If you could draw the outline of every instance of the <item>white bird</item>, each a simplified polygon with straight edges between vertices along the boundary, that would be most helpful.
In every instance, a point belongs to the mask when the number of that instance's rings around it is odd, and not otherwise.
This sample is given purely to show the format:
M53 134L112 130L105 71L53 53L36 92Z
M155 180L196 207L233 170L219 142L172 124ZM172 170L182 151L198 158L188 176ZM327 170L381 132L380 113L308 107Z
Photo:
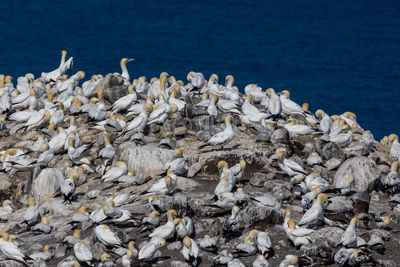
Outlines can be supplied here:
M319 109L320 110L317 110L315 114L317 118L321 118L319 128L320 126L320 130L325 134L329 134L331 130L332 124L332 120L323 110Z
M211 116L217 116L218 114L218 110L216 104L216 103L219 99L220 98L216 95L213 95L208 105L207 110L208 114Z
M327 203L328 199L326 195L324 194L319 194L317 198L314 202L312 206L302 217L299 223L299 225L304 225L314 223L318 221L320 219L324 220L324 214L323 207L324 203Z
M199 89L203 87L205 83L205 79L203 74L198 72L194 72L192 71L188 73L187 77L186 77L189 82L194 86L192 87Z
M152 104L145 104L143 107L143 111L134 119L128 124L125 130L127 131L131 131L132 130L136 132L141 132L146 126L148 122L149 114L151 111L152 113L153 107L150 105Z
M259 254L258 256L257 254L255 261L254 259L253 264L252 266L255 267L268 267L270 266L268 262L264 257L263 255Z
M307 189L309 191L311 191L313 188L318 186L321 187L323 193L331 188L331 186L328 181L327 181L320 176L319 173L313 172L306 177L304 181Z
M161 124L165 122L169 117L172 113L176 113L178 110L178 106L175 104L169 105L171 104L164 104L166 105L161 105L161 107L159 108L155 107L151 113L148 120L147 125L149 125L155 123Z
M174 176L166 176L166 177L159 180L154 184L147 190L143 193L146 193L146 195L159 194L166 194L170 193L175 189L176 185L176 179L171 178Z
M78 242L74 244L73 248L75 256L79 262L83 262L88 264L89 265L93 258L92 252L88 246L85 242Z
M134 85L129 85L128 90L128 94L120 98L116 101L114 103L112 107L114 113L119 111L128 109L132 104L133 103L137 101L137 95L135 91L134 90Z
M225 249L218 253L218 255L213 258L213 264L216 265L224 265L228 264L232 259L233 261L233 256L229 251Z
M96 120L102 120L105 118L107 109L106 108L103 97L103 89L99 89L97 95L98 93L98 98L99 102L96 104L89 110L88 115L91 119Z
M103 182L112 182L116 180L123 175L124 175L127 173L128 167L126 163L122 161L117 161L112 168L105 173L101 178Z
M279 264L279 267L296 267L298 266L297 262L298 264L298 257L294 255L286 255L284 260Z
M389 135L389 144L390 152L391 156L398 160L400 160L400 145L398 137L396 134L393 134Z
M133 254L131 250L127 250L125 255L121 258L121 262L123 267L130 267L131 265Z
M228 192L232 192L231 191L233 187L232 183L230 182L226 176L224 176L219 182L216 187L214 191L214 194L217 196L222 193Z
M75 191L75 182L74 180L78 178L78 174L74 172L72 172L69 177L70 178L65 179L61 186L60 190L64 197L64 203L68 201L70 204L73 195Z
M206 146L220 146L224 147L227 144L231 142L235 135L232 126L231 121L232 123L233 117L229 114L225 119L225 130L213 136L208 140L206 144L200 146L199 149Z
M112 146L110 141L110 137L108 134L104 134L103 138L105 147L101 150L99 151L99 155L100 157L106 159L111 160L113 159L115 154L115 150L113 146Z
M311 167L315 165L322 165L323 163L322 159L317 152L312 152L307 159L307 165Z
M249 234L249 238L252 239L255 244L256 245L259 252L264 255L270 251L272 246L272 244L268 233L263 231L256 230L252 230Z
M287 124L283 127L286 128L288 130L291 135L301 135L310 134L316 131L310 127L310 126L302 124L298 124L298 123L296 120L292 119L290 119L290 123Z
M290 176L294 176L297 174L301 173L305 173L303 167L296 162L292 160L288 159L284 159L284 155L285 149L283 148L278 148L276 151L276 155L280 169Z
M391 167L391 171L383 178L382 182L387 189L393 190L397 189L397 188L399 184L399 178L397 173L398 169L399 162L397 161L393 161Z
M28 207L24 214L24 221L28 226L32 226L37 224L41 221L41 217L39 212L39 208L37 204L35 204L35 200L33 197L29 197L31 198L28 198Z
M107 225L102 224L102 225L97 226L94 230L94 233L98 240L106 246L121 246L121 242L119 238L113 233Z
M45 245L43 249L43 252L37 252L30 255L28 256L32 259L35 260L39 259L43 259L45 261L49 261L53 256L50 251L50 245Z
M265 95L263 91L262 92L262 88L255 84L248 84L245 88L244 90L246 95L250 95L254 97L254 99L260 101L264 99L265 97Z
M184 256L185 260L190 262L195 266L197 266L197 259L199 255L199 248L196 242L188 236L185 236L182 243L183 243L182 249L181 250L181 254Z
M56 81L58 77L64 75L67 70L72 68L73 64L73 57L71 57L66 61L65 61L67 53L67 51L63 50L62 51L62 55L60 64L58 68L48 73L42 72L41 76L44 78L46 82L52 81Z
M6 258L12 259L25 263L25 259L26 257L18 247L17 245L12 242L9 242L8 234L4 232L2 234L2 238L0 238L0 249L2 253L6 256Z
M354 175L351 173L349 174L347 174L346 177L345 177L341 179L337 179L335 184L335 188L338 189L340 189L341 193L344 194L350 192L355 179Z
M149 236L149 237L154 238L159 237L163 238L168 239L174 236L176 229L175 230L174 216L176 216L176 211L174 210L171 210L167 211L167 223L156 228L154 230Z
M286 234L289 240L291 240L295 246L296 247L297 247L311 243L311 238L308 236L315 230L303 228L296 226L294 221L290 220L287 223Z
M304 209L308 210L312 205L317 196L321 193L322 193L322 190L320 186L315 186L311 191L307 193L302 197L301 204L302 205Z
M282 105L281 98L275 93L274 89L270 88L265 91L270 95L270 97L268 103L268 110L271 114L272 116L276 117L280 115L282 111Z
M10 200L4 200L2 204L2 207L0 207L0 218L5 218L12 214L13 210L13 206Z
M290 115L291 114L304 114L304 110L296 103L294 101L290 100L290 92L286 90L283 90L281 93L280 99L282 104L282 111L286 114Z
M130 76L128 71L126 67L126 64L129 62L133 61L135 59L122 58L120 62L121 69L122 71L121 76L124 80L124 83L125 85L130 84Z
M343 246L350 247L356 247L357 245L357 236L356 232L355 227L359 225L360 223L359 219L356 217L354 217L346 229L341 238L341 243Z
M162 247L166 244L166 242L164 238L159 237L154 239L153 239L140 249L138 256L139 261L140 260L147 261L151 261L154 257L158 249Z

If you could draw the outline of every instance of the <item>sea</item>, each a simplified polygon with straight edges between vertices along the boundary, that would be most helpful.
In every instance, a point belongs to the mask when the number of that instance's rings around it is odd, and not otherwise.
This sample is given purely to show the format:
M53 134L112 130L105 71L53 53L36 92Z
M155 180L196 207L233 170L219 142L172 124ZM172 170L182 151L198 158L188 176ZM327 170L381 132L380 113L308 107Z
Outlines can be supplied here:
M400 135L400 1L378 0L329 1L309 0L254 1L246 0L218 1L169 1L140 1L94 0L44 1L1 0L0 5L0 73L18 77L29 72L39 75L43 71L50 71L58 67L61 49L68 50L68 56L74 56L74 71L83 70L89 78L92 74L103 74L120 71L119 63L121 58L126 57L136 59L127 66L132 78L146 75L149 79L165 71L183 81L189 71L201 72L207 77L213 73L218 74L221 82L228 73L235 77L235 83L241 91L248 83L255 83L266 89L271 87L278 91L286 89L290 90L292 99L299 103L308 102L311 110L322 109L330 115L351 111L357 115L357 120L363 128L371 130L377 140L393 132Z

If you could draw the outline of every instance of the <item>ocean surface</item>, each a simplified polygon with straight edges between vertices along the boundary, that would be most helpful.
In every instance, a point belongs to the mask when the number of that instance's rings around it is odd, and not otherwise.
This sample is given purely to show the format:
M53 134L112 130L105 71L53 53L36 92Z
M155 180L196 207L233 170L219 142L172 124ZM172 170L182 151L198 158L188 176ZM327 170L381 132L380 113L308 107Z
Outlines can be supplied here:
M294 100L299 103L309 102L311 111L321 108L331 115L354 111L361 126L372 131L376 138L395 132L400 134L400 1L339 0L331 1L302 0L296 1L250 1L246 0L226 1L123 1L103 0L35 1L1 0L0 5L0 26L1 30L0 51L0 72L17 77L29 72L39 75L43 71L51 71L59 65L61 49L67 49L68 55L74 57L74 71L84 70L89 78L91 74L120 71L119 62L122 57L136 58L127 66L132 78L145 75L150 79L164 70L182 80L190 70L202 72L207 77L212 73L217 73L222 81L227 74L234 74L235 84L242 90L248 83L256 83L265 88L273 87L277 90L289 89Z

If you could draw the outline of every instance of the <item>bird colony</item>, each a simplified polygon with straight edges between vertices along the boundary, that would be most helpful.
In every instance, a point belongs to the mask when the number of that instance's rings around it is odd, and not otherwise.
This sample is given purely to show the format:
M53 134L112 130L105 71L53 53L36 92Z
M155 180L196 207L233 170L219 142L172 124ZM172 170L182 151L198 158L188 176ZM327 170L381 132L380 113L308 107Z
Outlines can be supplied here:
M121 73L94 75L86 81L84 71L72 72L73 58L66 59L66 51L62 51L61 63L57 69L37 77L30 73L15 80L10 76L0 75L0 196L3 201L0 210L0 266L214 266L314 266L325 265L348 266L399 266L399 217L398 170L400 147L397 135L392 134L377 142L370 131L363 129L352 112L332 116L320 109L313 113L309 111L307 102L300 106L290 99L290 92L265 89L251 83L239 92L232 75L226 76L223 84L215 73L206 80L202 73L189 72L184 82L165 72L149 80L144 76L132 79L127 69L128 58L121 59Z

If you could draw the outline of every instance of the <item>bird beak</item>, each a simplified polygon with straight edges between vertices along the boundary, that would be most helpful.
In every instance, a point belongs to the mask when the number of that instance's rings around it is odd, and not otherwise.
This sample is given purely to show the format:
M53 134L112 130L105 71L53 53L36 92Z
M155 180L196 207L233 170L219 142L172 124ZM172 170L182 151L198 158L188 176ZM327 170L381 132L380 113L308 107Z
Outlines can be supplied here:
M15 204L10 203L9 205L13 210L17 210L17 208L13 205Z
M130 62L136 60L134 59L128 59L127 62Z

